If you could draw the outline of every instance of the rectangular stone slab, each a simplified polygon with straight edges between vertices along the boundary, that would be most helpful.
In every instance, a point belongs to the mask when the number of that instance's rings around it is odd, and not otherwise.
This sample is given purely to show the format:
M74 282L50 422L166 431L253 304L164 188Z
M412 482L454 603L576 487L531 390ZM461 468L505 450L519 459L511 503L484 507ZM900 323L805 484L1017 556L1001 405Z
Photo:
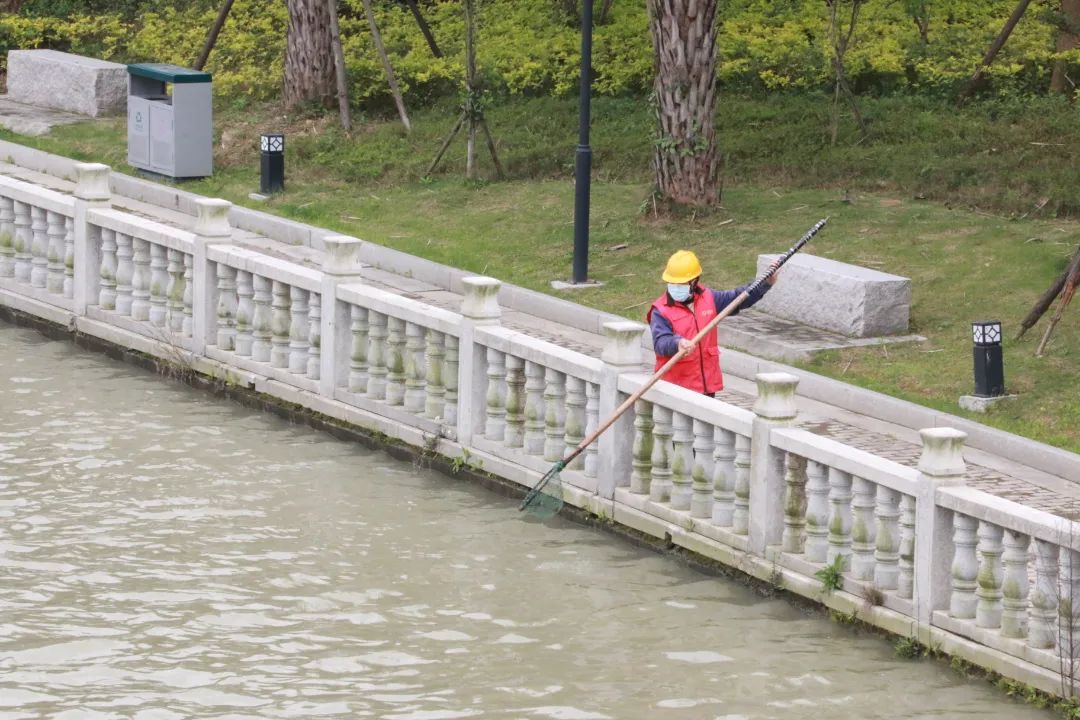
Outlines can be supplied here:
M877 337L908 332L911 297L911 282L907 278L807 254L799 254L792 257L781 271L779 281L755 307L764 312L813 327L829 330L851 337ZM778 255L758 255L757 271L760 275Z
M13 50L8 53L8 71L7 82L9 99L26 105L63 110L93 117L125 113L127 100L127 69L124 65L52 50L30 50Z

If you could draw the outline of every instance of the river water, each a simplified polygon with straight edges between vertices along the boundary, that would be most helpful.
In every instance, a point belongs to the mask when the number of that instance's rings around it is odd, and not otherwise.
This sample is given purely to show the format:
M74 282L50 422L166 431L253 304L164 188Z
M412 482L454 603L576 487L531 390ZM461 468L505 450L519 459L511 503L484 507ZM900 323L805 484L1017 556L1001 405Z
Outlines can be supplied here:
M477 487L233 404L26 330L0 324L0 719L359 718L446 720L457 718L724 720L778 718L1049 718L1049 713L1012 702L983 682L963 680L939 662L900 660L880 636L857 634L780 599L765 599L738 583L704 576L597 531L556 520L549 526L523 521L512 502Z

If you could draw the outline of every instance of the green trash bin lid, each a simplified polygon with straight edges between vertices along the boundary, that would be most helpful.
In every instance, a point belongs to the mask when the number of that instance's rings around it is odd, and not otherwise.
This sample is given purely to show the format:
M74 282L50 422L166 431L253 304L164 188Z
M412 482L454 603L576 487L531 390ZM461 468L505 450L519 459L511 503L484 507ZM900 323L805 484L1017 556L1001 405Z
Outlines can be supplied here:
M127 65L129 74L161 81L175 83L208 83L213 79L210 73L185 68L175 65L163 63L138 63Z

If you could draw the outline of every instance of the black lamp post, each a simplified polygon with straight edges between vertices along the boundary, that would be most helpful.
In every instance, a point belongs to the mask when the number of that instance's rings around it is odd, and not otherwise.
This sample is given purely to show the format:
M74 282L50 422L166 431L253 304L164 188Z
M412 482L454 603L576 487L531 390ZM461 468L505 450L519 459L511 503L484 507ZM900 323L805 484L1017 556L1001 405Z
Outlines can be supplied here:
M1003 355L1001 342L1002 336L1001 321L972 322L975 392L975 397L996 397L1004 395Z
M593 10L593 0L583 0L581 34L581 58L579 112L579 142L576 149L575 166L575 193L574 240L572 274L572 283L579 284L587 282L588 268L591 160L591 149L589 143L591 83L591 57Z
M262 134L260 146L261 152L261 166L260 193L266 195L284 190L285 183L284 150L285 139L283 134Z

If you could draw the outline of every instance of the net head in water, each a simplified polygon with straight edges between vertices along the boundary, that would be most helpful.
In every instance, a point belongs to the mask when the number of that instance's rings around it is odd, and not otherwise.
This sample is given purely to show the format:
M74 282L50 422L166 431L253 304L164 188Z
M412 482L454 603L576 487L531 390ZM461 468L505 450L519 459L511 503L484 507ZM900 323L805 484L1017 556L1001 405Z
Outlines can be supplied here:
M563 494L560 472L563 464L559 463L548 472L529 492L521 504L520 509L526 512L527 517L540 521L545 521L557 515L564 505Z

